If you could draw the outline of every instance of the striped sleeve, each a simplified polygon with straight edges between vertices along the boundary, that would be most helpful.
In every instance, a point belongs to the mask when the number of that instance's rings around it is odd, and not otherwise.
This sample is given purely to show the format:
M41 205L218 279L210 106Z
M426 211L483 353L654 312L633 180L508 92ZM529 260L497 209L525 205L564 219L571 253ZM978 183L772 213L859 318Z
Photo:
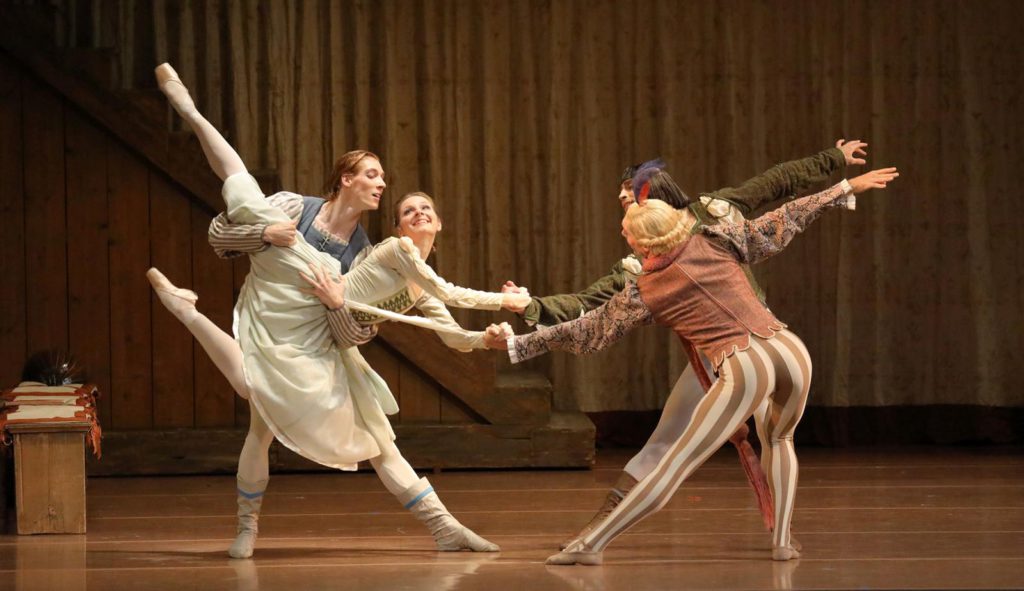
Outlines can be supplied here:
M208 233L208 240L219 258L231 258L254 252L260 252L269 246L263 240L263 233L267 224L233 224L223 211L211 221ZM280 209L292 219L298 219L302 212L303 200L301 196L291 192L279 192L267 197L268 202Z
M333 338L337 346L342 349L365 344L374 338L377 333L377 325L364 326L356 321L345 306L336 309L327 311L328 324Z

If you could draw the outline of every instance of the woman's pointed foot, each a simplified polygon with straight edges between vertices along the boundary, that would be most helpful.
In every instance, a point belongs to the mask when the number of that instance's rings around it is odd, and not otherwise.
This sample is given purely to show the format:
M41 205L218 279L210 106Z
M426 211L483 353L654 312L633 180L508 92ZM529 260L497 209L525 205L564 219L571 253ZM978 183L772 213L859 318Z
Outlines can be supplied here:
M591 550L586 547L582 540L577 539L572 542L562 551L547 558L545 564L550 565L576 565L597 566L603 564L603 552Z
M155 67L155 73L159 88L165 95L174 109L183 116L196 112L196 108L194 102L187 89L178 76L175 70L169 64L165 63Z
M185 324L197 313L195 305L198 299L197 294L190 290L176 288L157 268L150 268L146 273L147 278L161 302L172 314Z

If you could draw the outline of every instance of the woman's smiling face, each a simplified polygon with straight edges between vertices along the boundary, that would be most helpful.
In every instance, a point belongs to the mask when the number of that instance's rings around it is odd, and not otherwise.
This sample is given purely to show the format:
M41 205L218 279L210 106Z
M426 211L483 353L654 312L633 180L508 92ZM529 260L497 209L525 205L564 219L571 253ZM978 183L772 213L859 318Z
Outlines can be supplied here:
M414 239L425 235L434 236L442 227L441 221L430 198L417 194L413 194L402 200L397 209L397 219L398 235L407 236Z

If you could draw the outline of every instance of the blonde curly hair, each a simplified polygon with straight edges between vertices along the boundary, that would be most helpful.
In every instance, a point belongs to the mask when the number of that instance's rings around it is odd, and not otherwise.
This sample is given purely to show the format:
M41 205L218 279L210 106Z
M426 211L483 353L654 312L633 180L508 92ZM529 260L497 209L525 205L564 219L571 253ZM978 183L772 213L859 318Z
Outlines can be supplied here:
M634 204L629 207L625 216L626 223L638 247L648 252L652 257L665 254L688 239L694 220L693 216L682 210L677 210L667 203L657 199L649 199L641 205Z

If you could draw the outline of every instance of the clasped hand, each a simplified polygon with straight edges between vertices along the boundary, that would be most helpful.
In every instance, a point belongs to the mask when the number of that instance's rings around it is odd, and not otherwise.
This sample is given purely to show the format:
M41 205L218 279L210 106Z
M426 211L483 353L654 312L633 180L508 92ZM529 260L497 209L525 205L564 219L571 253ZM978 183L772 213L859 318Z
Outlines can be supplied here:
M501 350L507 350L507 339L515 334L507 321L500 324L492 324L485 329L483 341L486 347L490 349Z
M506 309L517 314L522 314L531 301L531 297L527 288L518 286L512 281L506 281L501 289L501 293L505 295L502 305Z

